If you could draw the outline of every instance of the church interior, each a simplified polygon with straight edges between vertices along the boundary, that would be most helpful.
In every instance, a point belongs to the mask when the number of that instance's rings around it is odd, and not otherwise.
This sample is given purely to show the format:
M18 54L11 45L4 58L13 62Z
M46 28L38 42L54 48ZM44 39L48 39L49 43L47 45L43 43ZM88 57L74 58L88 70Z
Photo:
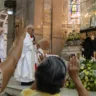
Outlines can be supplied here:
M91 96L95 96L96 94L96 0L0 0L0 25L4 30L4 47L7 54L8 51L12 45L16 35L18 36L19 25L21 24L25 27L30 24L34 26L34 31L36 42L40 45L44 52L44 54L58 55L66 60L68 60L70 55L75 54L80 63L80 77L82 81L85 88L89 91L90 91ZM12 78L9 83L5 91L6 92L14 95L9 95L11 96L16 95L14 96L19 96L20 91L26 87L19 86L19 82L14 81L14 78ZM61 95L62 96L77 96L74 85L71 79L69 78L66 83L66 88L60 89L62 90ZM8 5L4 3L6 1L16 1L16 5L10 7L10 4Z

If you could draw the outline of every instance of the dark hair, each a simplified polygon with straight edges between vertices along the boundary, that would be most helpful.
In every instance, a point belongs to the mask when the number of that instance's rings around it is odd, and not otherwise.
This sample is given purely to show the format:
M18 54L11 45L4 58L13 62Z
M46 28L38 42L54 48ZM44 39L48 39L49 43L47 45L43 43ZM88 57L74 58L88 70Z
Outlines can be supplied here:
M35 75L37 86L37 90L42 92L46 92L51 94L55 94L60 92L60 88L62 88L64 83L64 80L66 76L66 66L64 62L61 58L53 56L47 58L43 61L42 62L38 67L37 71L36 71Z

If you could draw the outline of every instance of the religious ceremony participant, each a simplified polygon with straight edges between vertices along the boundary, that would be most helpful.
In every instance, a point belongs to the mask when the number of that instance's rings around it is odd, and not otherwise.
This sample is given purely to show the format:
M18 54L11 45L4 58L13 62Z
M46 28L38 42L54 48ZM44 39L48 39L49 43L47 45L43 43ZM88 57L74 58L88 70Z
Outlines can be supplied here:
M3 28L0 27L0 63L3 62L6 57L6 52L4 46L5 48L4 36L4 32Z
M14 78L15 76L16 80L21 82L21 85L25 85L23 86L28 85L29 85L33 83L34 79L34 68L35 60L33 47L33 43L31 42L33 42L33 38L31 38L31 37L33 33L33 26L32 25L28 25L26 28L26 32L27 30L26 35L26 36L23 43L23 49L22 54L18 63L17 67L15 71Z

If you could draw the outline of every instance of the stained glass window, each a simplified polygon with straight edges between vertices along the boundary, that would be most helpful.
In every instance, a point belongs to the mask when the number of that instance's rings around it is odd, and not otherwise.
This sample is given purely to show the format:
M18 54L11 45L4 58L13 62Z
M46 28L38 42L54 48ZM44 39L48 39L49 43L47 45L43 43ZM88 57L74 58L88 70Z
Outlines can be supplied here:
M68 10L69 14L68 12L69 16L68 20L69 24L74 24L72 23L76 24L80 24L80 0L69 0L69 12Z

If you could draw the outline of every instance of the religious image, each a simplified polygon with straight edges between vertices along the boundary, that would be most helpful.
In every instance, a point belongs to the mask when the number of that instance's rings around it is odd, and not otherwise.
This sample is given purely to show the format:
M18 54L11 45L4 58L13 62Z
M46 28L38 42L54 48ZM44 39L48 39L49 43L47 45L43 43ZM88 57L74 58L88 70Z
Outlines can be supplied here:
M80 0L69 0L69 23L72 24L72 23L79 24L80 22Z

